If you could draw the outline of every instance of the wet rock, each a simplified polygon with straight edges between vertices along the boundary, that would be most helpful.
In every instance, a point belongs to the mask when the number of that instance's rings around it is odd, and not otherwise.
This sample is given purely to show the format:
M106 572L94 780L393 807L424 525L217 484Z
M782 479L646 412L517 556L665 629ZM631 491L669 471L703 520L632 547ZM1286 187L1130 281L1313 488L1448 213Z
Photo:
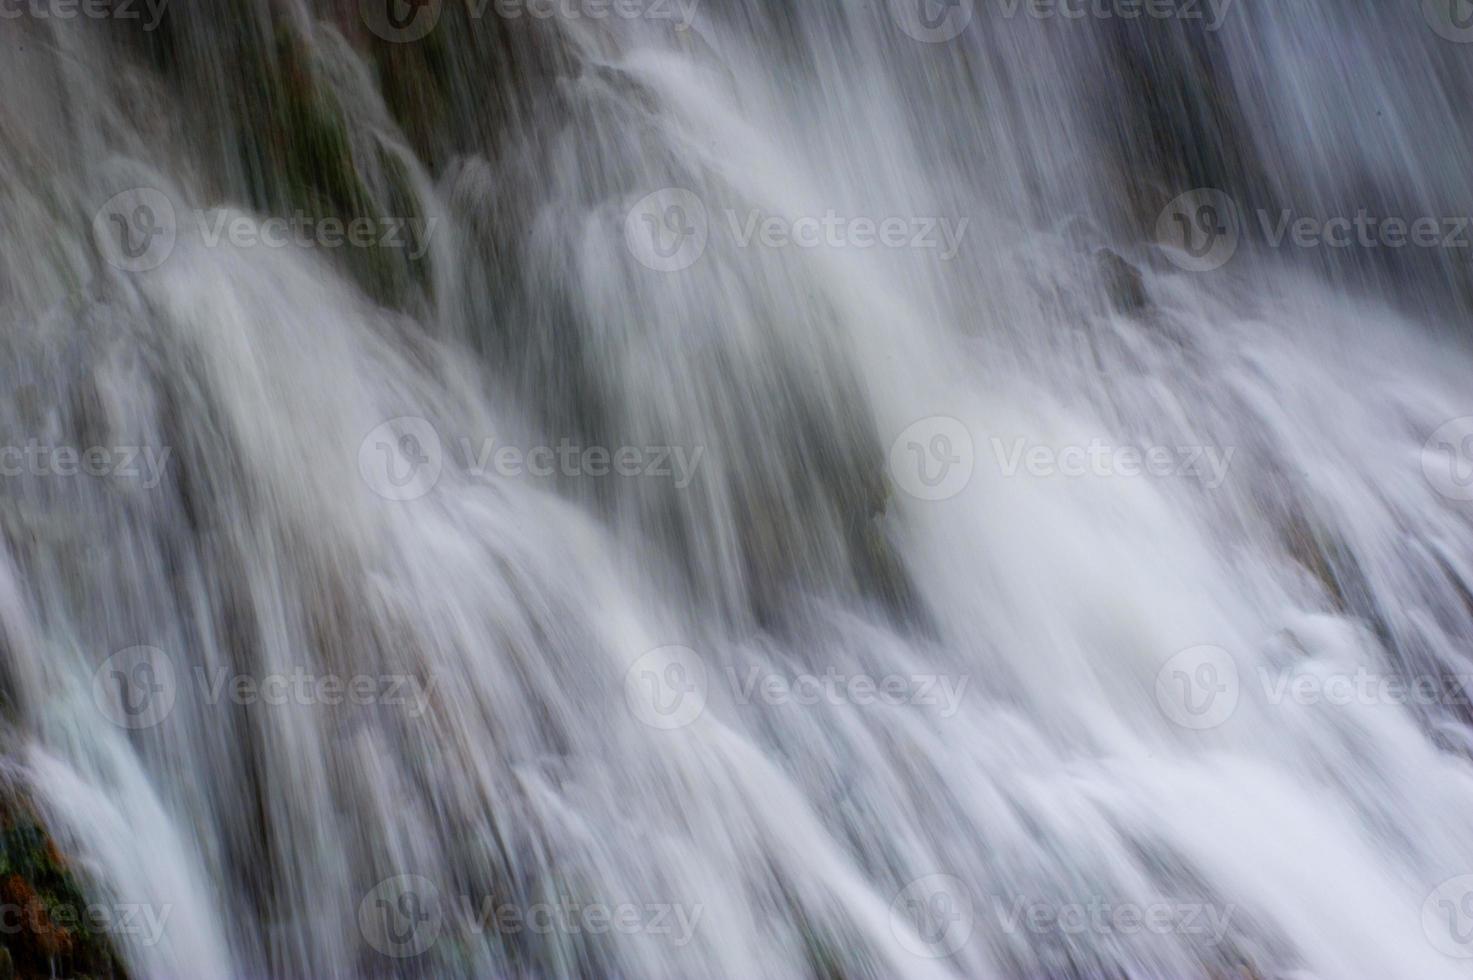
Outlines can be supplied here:
M22 980L82 977L126 978L127 974L103 933L95 931L87 913L89 906L67 862L33 810L13 788L0 789L0 901L7 913L5 935L0 950L0 980Z
M1144 284L1143 276L1139 269L1110 248L1100 248L1095 253L1097 270L1112 305L1118 312L1129 315L1141 312L1150 305L1149 295Z

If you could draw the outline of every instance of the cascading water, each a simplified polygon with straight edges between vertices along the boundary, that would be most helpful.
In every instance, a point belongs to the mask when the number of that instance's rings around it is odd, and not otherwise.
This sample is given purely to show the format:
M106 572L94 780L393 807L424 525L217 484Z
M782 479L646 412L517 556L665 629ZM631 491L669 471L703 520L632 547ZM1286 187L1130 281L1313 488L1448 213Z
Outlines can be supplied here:
M1442 978L1473 976L1473 741L1463 679L1473 673L1473 351L1469 351L1473 37L1458 0L1069 1L487 0L0 1L0 379L1 944L20 975L305 976Z

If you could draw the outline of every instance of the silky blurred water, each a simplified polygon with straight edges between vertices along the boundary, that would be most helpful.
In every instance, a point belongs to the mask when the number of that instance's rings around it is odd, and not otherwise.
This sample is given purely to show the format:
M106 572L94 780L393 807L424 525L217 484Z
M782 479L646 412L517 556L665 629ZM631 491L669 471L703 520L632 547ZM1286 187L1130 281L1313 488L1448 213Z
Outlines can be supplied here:
M211 0L109 4L32 0L0 10L0 710L3 783L40 813L130 976L1439 978L1473 975L1473 743L1464 681L1473 671L1473 352L1469 352L1473 32L1462 0L1166 0L1044 4L1020 0L620 0Z

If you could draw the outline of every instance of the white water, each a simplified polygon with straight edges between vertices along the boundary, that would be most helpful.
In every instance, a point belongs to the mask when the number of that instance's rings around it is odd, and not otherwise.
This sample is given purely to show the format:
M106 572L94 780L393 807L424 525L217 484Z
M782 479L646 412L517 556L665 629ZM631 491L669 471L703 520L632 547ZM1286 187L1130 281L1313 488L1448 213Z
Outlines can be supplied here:
M1434 430L1473 411L1463 252L1274 249L1251 234L1225 268L1187 273L1151 237L1156 212L1178 193L1215 183L1249 212L1469 214L1469 49L1435 35L1414 5L1239 3L1210 36L1197 24L1009 20L985 7L953 42L917 43L880 4L706 3L689 33L659 21L449 25L438 160L419 159L377 87L389 76L357 18L283 3L214 2L171 12L171 71L156 68L118 25L6 22L0 29L4 422L8 444L168 448L158 487L118 477L6 477L0 581L6 773L36 803L96 902L164 914L161 932L116 931L118 955L134 976L1205 977L1437 978L1473 975L1464 892L1433 890L1473 869L1473 777L1466 705L1274 703L1269 675L1467 675L1473 627L1473 509L1440 493ZM255 94L232 71L230 40L292 31L347 117L357 176L387 214L393 159L437 228L425 278L386 306L332 253L211 243L190 218L161 266L136 273L109 266L91 218L114 193L149 186L185 208L261 218L278 189L222 148ZM459 446L495 437L503 444L700 448L694 478L535 478L471 472ZM765 215L966 218L959 250L739 247L736 230L754 210ZM1221 480L1008 472L1016 440L1031 446L1193 446L1231 454ZM226 674L402 677L427 700L407 705L231 704L198 679ZM958 694L954 705L743 702L751 673L934 677ZM711 241L689 269L650 270L625 241L630 208L660 188L683 188L705 203ZM115 725L93 681L111 655L140 645L162 650L175 679L171 711L146 729ZM430 420L445 449L440 481L416 500L385 500L373 464L379 425L405 416ZM972 440L972 478L949 500L916 498L901 433L935 416L957 420ZM1173 722L1172 663L1218 647L1241 679L1237 711L1208 729ZM526 911L545 903L638 908L632 929L495 929L474 915L485 901ZM651 726L644 682L682 679L649 654L675 645L687 678L705 670L704 711L676 729ZM1167 909L1170 928L1027 926L1029 908ZM1121 309L1094 250L1108 246L1141 268L1146 307ZM384 943L376 897L400 911L434 908L432 942Z

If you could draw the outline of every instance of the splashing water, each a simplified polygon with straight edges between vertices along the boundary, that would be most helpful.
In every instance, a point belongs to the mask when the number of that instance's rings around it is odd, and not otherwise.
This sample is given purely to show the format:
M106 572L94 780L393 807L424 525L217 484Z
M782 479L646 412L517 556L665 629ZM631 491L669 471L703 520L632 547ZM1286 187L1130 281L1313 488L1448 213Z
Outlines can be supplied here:
M0 309L5 317L0 592L3 782L55 839L120 970L135 976L1122 977L1442 978L1473 975L1473 741L1463 681L1473 667L1473 352L1469 351L1473 34L1456 2L943 2L270 0L68 5L36 0L0 20Z

